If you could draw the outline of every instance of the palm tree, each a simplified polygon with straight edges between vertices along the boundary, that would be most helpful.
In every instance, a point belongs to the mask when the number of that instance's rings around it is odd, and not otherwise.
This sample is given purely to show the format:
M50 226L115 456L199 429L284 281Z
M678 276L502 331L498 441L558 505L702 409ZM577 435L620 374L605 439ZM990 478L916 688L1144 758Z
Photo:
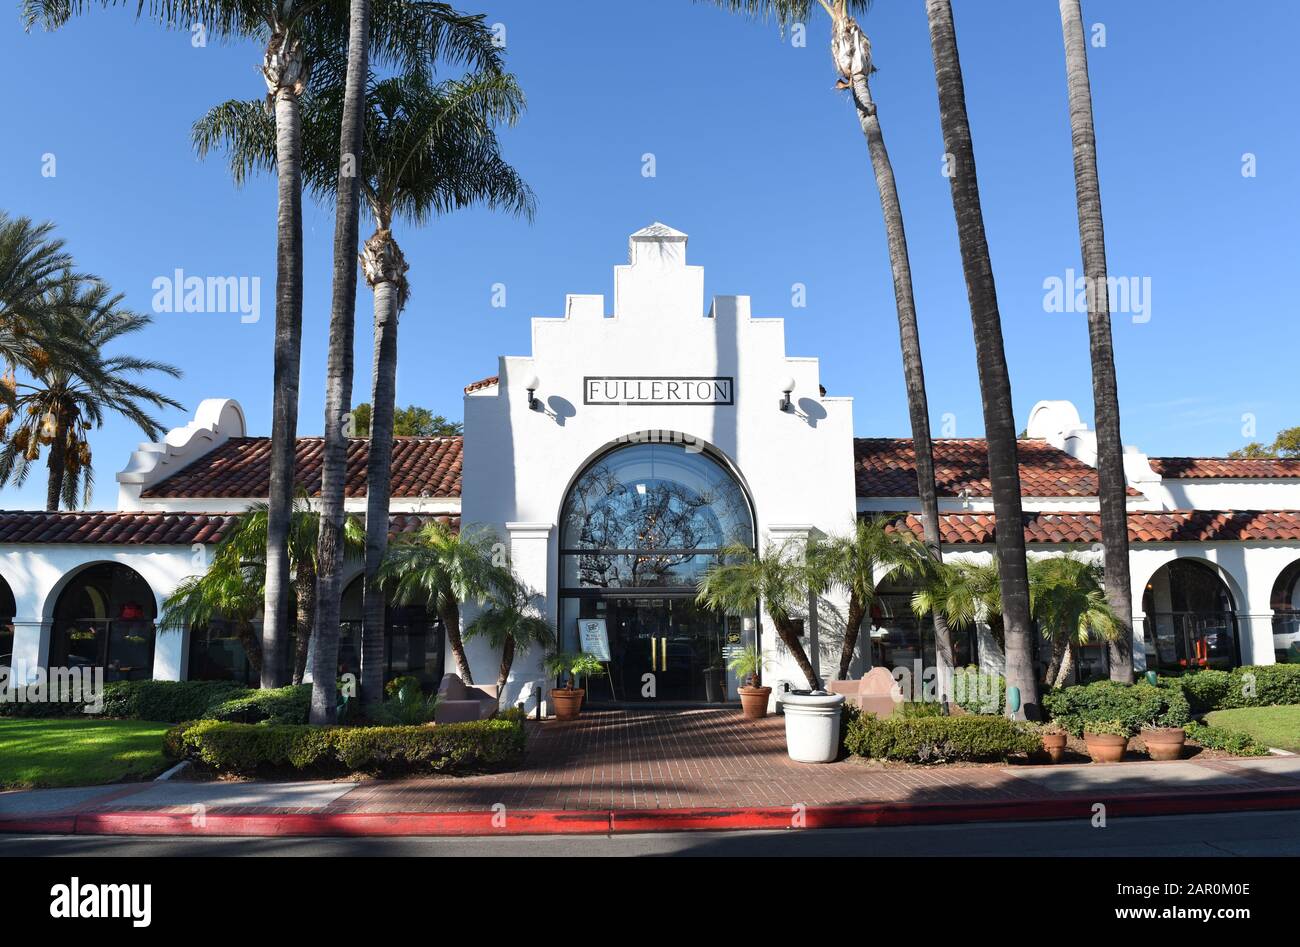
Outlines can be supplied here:
M927 578L913 595L912 607L916 616L941 615L950 627L964 629L979 621L996 627L1002 613L1002 605L998 561L995 559L985 564L963 560L947 561L930 569Z
M102 426L108 414L120 414L135 424L148 438L157 438L165 429L149 410L165 408L184 409L179 402L140 383L136 376L155 371L179 379L181 370L165 363L123 355L107 355L104 351L111 343L151 325L152 317L122 308L122 296L96 280L77 280L67 273L41 300L47 316L34 335L26 337L22 359L31 381L9 380L0 395L6 403L0 411L0 484L25 482L31 463L39 457L42 446L49 446L46 510L74 509L89 502L93 486L92 456L87 432ZM80 353L78 358L63 357L71 349Z
M72 258L64 249L64 241L53 236L53 225L48 222L36 224L28 217L13 218L0 210L0 358L10 371L27 360L33 345L32 338L50 318L49 303L51 295L61 283L85 279L80 276L69 277L68 272L73 266Z
M292 683L300 684L304 677L312 632L317 590L317 569L316 562L320 516L311 506L304 493L299 491L292 510L287 538L292 588L294 595L295 645L291 674ZM223 539L214 558L214 568L220 561L230 568L254 565L265 580L268 547L269 503L256 503L240 516L238 523ZM343 554L349 558L359 558L364 547L364 530L357 517L346 518L343 533ZM331 682L336 678L338 657L326 673Z
M950 0L926 0L945 151L951 162L950 186L975 339L992 492L996 519L996 552L999 564L1008 687L1019 688L1021 707L1012 713L1021 720L1037 718L1039 711L1032 636L1014 412L995 286L983 222L974 157Z
M863 621L869 613L879 582L890 576L916 577L925 574L927 551L909 530L890 530L891 516L858 519L853 531L847 535L833 537L824 545L830 583L848 591L849 597L844 637L839 665L839 679L847 679Z
M489 599L488 606L465 630L465 639L483 637L492 648L502 651L496 684L498 699L503 697L513 663L516 657L529 651L534 644L547 648L554 646L555 634L551 624L537 613L535 602L538 596L507 573L498 581L498 588Z
M253 630L253 623L263 604L264 594L264 570L259 566L239 563L231 556L219 557L203 575L186 577L164 602L158 625L160 631L180 631L209 625L218 620L228 621L244 649L253 673L260 677L262 666L262 652L260 639Z
M215 37L251 37L265 44L261 68L267 91L266 106L274 117L274 159L262 166L277 173L277 275L268 536L268 574L263 635L266 653L262 686L275 687L284 682L280 658L281 623L287 615L289 568L286 545L293 499L302 316L302 216L300 99L311 83L326 89L343 87L347 60L338 51L349 46L351 6L338 0L304 4L291 0L139 0L136 14L171 28L187 29L199 22ZM377 60L425 76L439 57L480 69L500 71L500 50L491 44L491 32L480 16L462 15L446 4L411 0L371 0L368 40ZM23 0L22 16L27 29L39 21L49 30L92 8L116 6L118 0ZM341 506L335 477L331 482L331 523L339 520ZM337 475L338 458L331 455L332 472ZM340 172L340 157L336 154L333 167ZM332 448L340 451L337 435ZM200 155L207 150L199 141Z
M1033 614L1044 637L1052 642L1051 657L1046 676L1048 687L1059 688L1068 680L1071 671L1075 644L1082 645L1094 640L1112 641L1123 632L1123 624L1107 600L1103 566L1071 555L1036 558L1029 563L1029 573Z
M1104 570L1106 598L1121 624L1121 633L1109 640L1109 673L1112 680L1130 683L1133 678L1132 598L1129 559L1126 489L1116 376L1112 345L1105 245L1089 75L1080 0L1059 0L1064 41L1080 241L1088 296L1089 343L1092 371L1102 542L1108 568Z
M812 538L806 547L797 541L769 545L761 555L743 545L730 545L719 551L719 561L702 576L697 587L697 603L725 612L748 614L761 604L772 621L781 642L792 656L812 689L821 688L821 680L814 670L801 642L794 614L805 607L811 594L820 593L829 581L827 559Z
M816 0L831 18L831 49L833 64L840 77L838 88L849 89L868 150L881 205L893 281L901 351L913 444L924 537L929 554L936 562L942 561L942 539L940 534L929 411L907 240L895 178L869 82L874 71L870 42L852 13L867 10L871 0ZM711 0L719 5L755 16L773 16L784 28L795 22L805 22L812 7L812 0ZM952 637L940 614L935 615L936 658L941 678L953 662Z
M400 536L390 547L379 575L380 583L391 589L396 602L403 605L424 604L438 616L442 623L460 676L465 683L472 684L473 678L460 633L460 604L471 601L482 603L499 590L502 572L494 553L499 539L487 529L468 528L458 532L435 519L425 524L418 533Z
M330 326L327 362L321 493L321 516L317 541L317 593L313 623L316 639L312 670L313 686L310 719L319 723L336 723L337 703L335 684L338 656L342 587L341 538L343 534L348 430L346 413L352 398L357 270L356 260L359 240L359 168L363 162L365 99L369 73L369 36L370 0L351 0L347 58L340 129Z

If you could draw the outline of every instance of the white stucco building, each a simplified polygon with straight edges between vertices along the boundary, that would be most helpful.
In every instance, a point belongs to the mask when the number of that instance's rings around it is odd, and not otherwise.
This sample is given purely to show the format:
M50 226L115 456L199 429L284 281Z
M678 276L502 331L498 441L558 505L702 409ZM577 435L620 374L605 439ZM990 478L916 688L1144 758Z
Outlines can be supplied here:
M723 668L729 649L756 638L772 660L767 682L803 682L764 618L717 615L694 604L694 582L724 543L759 545L849 529L856 516L889 513L919 532L910 439L855 437L854 403L821 388L818 359L786 351L783 319L753 317L748 296L704 298L702 268L686 263L686 235L658 223L631 235L628 264L614 267L614 296L569 295L559 316L533 319L531 352L502 355L493 376L466 386L463 437L399 439L394 452L393 532L411 531L429 517L495 530L567 648L577 649L579 621L604 621L611 676L593 686L593 700L688 702L730 699L736 682ZM12 620L0 639L18 678L38 666L103 663L111 676L168 678L247 675L242 650L222 628L156 633L152 622L179 581L204 569L210 549L237 513L266 496L268 440L250 435L237 402L211 398L200 405L193 422L136 451L118 477L116 512L0 512L0 617ZM1273 662L1288 657L1300 625L1300 461L1150 457L1131 447L1127 457L1137 662L1166 669ZM1094 436L1068 401L1036 404L1019 449L1030 554L1075 550L1100 555ZM940 438L934 447L946 554L989 557L995 527L982 440ZM908 614L907 589L884 586L854 666L928 663L926 631ZM446 658L436 620L395 609L389 647L390 672L441 673ZM804 622L805 644L818 640L821 672L833 677L840 647L835 602ZM508 697L529 701L545 675L536 652L517 660ZM994 637L982 628L959 641L960 660L996 667L1001 657ZM355 441L349 459L348 509L364 511L366 440ZM320 438L301 438L298 447L298 481L310 493L319 489ZM494 675L498 656L474 643L470 661L485 678ZM1100 674L1101 649L1084 650L1079 673ZM359 618L359 584L345 594L345 618Z

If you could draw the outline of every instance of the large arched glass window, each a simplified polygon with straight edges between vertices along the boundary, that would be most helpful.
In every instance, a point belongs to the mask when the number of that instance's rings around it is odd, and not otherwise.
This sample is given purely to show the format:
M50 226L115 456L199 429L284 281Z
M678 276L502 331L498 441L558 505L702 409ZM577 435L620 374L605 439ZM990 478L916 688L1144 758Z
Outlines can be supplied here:
M677 443L639 443L616 449L600 457L579 476L566 499L561 521L562 585L567 588L625 588L694 586L700 574L714 561L717 550L730 544L754 545L754 525L749 503L739 483L719 461L700 449Z

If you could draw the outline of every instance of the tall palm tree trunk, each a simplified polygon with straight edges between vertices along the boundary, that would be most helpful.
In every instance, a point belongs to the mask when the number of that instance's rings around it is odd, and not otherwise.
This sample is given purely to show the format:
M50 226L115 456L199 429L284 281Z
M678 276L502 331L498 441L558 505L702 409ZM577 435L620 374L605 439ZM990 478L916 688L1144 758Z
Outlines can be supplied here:
M263 71L274 102L278 183L276 314L273 380L273 408L269 486L265 596L262 637L263 649L262 688L280 687L285 683L285 624L288 620L289 562L287 542L293 499L302 322L302 205L300 95L307 76L301 46L278 29L269 42Z
M1014 413L995 286L984 227L962 77L950 0L926 0L945 151L953 162L950 184L976 345L989 468L997 527L996 540L1004 631L1007 685L1019 689L1021 705L1012 715L1020 719L1037 719L1040 711L1034 661Z
M457 667L457 672L465 684L473 684L472 672L468 661L460 629L460 614L458 604L452 601L444 604L439 610L439 617L443 624L448 646L451 651Z
M797 633L793 622L788 615L770 614L779 639L785 647L805 677L810 688L819 689L822 685L822 681L815 671Z
M513 637L507 637L503 645L497 680L497 694L499 702L504 693L506 685L511 671L516 650L516 643Z
M855 20L847 15L842 4L837 9L833 49L850 53L839 65L848 66L846 79L852 92L860 124L868 146L884 220L894 288L900 342L914 451L925 543L933 561L942 562L942 549L934 474L933 449L928 412L928 404L907 241L894 173L869 85L871 71L870 46ZM954 663L951 635L945 620L938 613L934 615L936 662L941 681L947 681Z
M48 467L46 510L51 512L60 510L64 480L66 476L67 442L68 423L66 415L60 411L57 415L47 463Z
M1132 596L1129 557L1125 476L1116 377L1112 346L1104 233L1089 75L1080 0L1060 0L1065 53L1080 241L1088 294L1088 321L1098 459L1099 497L1105 565L1104 581L1107 600L1121 623L1121 634L1108 644L1110 679L1130 684L1133 678Z
M397 335L400 310L405 300L405 274L407 267L399 247L387 227L381 227L365 244L362 257L363 271L374 292L374 343L370 445L368 458L364 609L361 669L361 695L364 703L376 703L382 699L383 687L386 602L377 577L387 551L397 356Z
M340 140L341 160L336 200L333 285L327 369L320 519L317 546L317 590L314 620L315 646L313 652L311 722L333 723L337 713L336 682L342 585L342 549L348 433L346 418L351 406L353 379L353 358L359 231L359 186L362 160L365 93L368 71L369 0L352 0L350 7L349 44Z

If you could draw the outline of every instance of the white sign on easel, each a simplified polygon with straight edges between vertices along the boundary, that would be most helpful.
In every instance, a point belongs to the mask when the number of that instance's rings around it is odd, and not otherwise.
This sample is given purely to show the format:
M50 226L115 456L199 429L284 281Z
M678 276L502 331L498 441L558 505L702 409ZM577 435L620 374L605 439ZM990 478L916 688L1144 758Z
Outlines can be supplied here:
M592 655L602 662L609 662L611 659L606 622L605 618L592 618L590 619L578 619L578 626L580 646L582 651Z

